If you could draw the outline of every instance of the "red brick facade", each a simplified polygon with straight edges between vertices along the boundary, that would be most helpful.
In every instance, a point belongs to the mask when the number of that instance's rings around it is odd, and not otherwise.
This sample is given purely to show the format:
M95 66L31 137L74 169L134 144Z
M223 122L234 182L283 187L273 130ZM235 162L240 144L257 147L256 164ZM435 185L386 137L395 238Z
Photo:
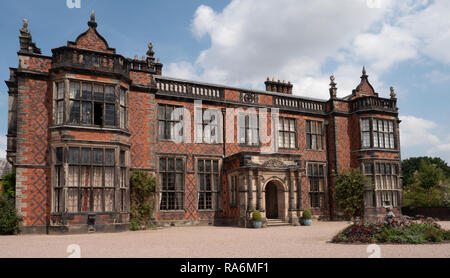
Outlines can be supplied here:
M21 31L18 69L12 69L8 82L10 101L7 159L16 166L17 178L17 208L24 217L22 231L53 233L58 232L116 231L126 229L129 222L129 187L128 180L130 171L142 169L158 176L160 181L155 218L160 225L200 224L234 225L247 226L249 216L254 209L259 209L265 218L269 214L296 225L303 209L310 209L315 217L329 218L339 215L333 195L334 175L349 167L359 168L375 177L378 173L368 171L368 163L375 168L385 162L399 169L400 155L398 132L398 114L395 97L388 99L379 98L370 84L364 69L360 84L349 97L339 98L330 94L330 100L317 101L293 95L291 83L266 81L266 91L250 90L170 78L161 76L162 64L155 61L151 43L145 60L125 58L117 53L96 30L95 17L91 17L88 30L66 46L54 49L52 57L42 56L32 41L26 25ZM163 209L162 201L165 182L160 174L160 159L178 158L183 163L182 178L173 183L182 186L182 209ZM224 122L215 129L220 134L218 143L196 143L195 100L201 100L204 108L218 109ZM183 134L191 137L180 143L165 139L161 136L159 108L166 105L185 108L185 124ZM388 130L394 122L393 131L385 131L388 137L395 132L395 146L388 149L375 147L362 145L362 121L374 123L375 119L388 120L385 124ZM239 141L240 127L245 128L238 120L240 113L247 113L249 108L259 113L258 138L262 139L266 135L272 141L259 143L254 146ZM96 165L78 163L79 150L113 152L113 161L103 160L103 188L96 188ZM219 182L205 195L201 195L199 160L217 161L220 168ZM278 136L285 127L274 130L277 118L291 119L293 124L288 132L291 144L288 148L278 148ZM320 188L313 192L311 170L319 164L322 170ZM199 209L201 196L209 196L210 207ZM382 212L382 207L367 206L367 213L373 215ZM105 101L94 100L99 89L105 90ZM107 102L106 90L112 91L115 99ZM89 209L82 209L81 201L89 203ZM93 169L88 172L72 172L78 169ZM393 176L400 184L400 171ZM275 189L275 196L266 189L270 186ZM94 95L85 100L85 91ZM317 131L308 131L312 126L317 127ZM269 202L276 199L277 207ZM80 186L86 181L90 187Z

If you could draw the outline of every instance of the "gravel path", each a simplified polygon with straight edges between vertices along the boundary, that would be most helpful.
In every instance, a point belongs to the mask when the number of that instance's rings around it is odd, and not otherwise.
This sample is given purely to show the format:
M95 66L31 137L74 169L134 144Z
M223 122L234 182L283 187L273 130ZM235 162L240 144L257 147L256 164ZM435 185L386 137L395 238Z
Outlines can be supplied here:
M81 247L81 257L158 257L191 258L202 257L206 258L249 257L275 258L280 257L305 257L309 258L324 257L337 257L341 258L358 257L366 258L370 255L366 250L368 245L352 245L327 243L337 232L346 226L348 222L313 222L313 226L307 227L301 226L271 227L263 229L248 229L229 227L210 227L206 226L161 228L157 230L104 234L62 235L64 236L41 235L0 236L0 258L24 257L28 258L41 257L60 258L69 256L66 250L69 245L76 244ZM428 244L426 245L380 245L381 257L407 258L438 257L450 258L450 244ZM450 229L450 222L441 222L443 228Z

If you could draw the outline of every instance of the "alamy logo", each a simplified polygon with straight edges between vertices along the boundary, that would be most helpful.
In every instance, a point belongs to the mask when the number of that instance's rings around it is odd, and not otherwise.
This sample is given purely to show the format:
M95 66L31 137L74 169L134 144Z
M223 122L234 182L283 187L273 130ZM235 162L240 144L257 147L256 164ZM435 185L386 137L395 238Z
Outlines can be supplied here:
M81 247L77 244L71 244L67 246L66 251L69 255L67 258L81 258Z
M76 8L81 8L81 0L66 0L66 3L67 7L71 9Z

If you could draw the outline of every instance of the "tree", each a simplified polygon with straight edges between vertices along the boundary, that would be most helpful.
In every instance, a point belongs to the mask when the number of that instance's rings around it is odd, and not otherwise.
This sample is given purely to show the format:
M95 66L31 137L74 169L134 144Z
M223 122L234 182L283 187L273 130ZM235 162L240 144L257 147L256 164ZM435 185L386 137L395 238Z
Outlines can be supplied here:
M131 201L130 216L131 216L130 223L130 229L135 230L145 228L151 219L153 213L155 201L153 197L156 192L157 185L157 181L155 177L142 170L137 171L133 172L130 178Z
M449 185L448 186L449 180L445 178L444 171L435 164L431 164L425 161L421 161L420 164L419 170L415 171L413 175L410 179L411 182L404 192L404 206L409 207L440 207L448 205Z
M336 180L335 191L338 208L341 209L347 219L358 216L362 218L364 211L364 194L365 190L374 188L373 187L371 180L366 177L359 169L355 168L351 168L345 170L341 173L336 176Z
M414 157L403 160L402 163L403 185L403 189L407 189L414 181L414 173L420 169L422 163L434 165L442 170L445 178L450 178L450 168L445 161L437 157L433 158L429 157Z
M3 181L2 182L2 191L1 191L3 196L9 199L14 199L15 197L16 176L16 174L14 168L13 171L11 173L7 174L2 177Z

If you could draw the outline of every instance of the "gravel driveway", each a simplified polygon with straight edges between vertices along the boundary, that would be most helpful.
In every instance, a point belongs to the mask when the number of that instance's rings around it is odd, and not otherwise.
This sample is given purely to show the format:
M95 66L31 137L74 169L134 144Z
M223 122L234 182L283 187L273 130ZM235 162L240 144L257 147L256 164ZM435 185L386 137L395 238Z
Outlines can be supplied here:
M216 227L206 226L161 228L157 230L104 234L99 233L76 235L34 235L0 236L0 258L31 257L48 257L55 258L68 257L67 247L72 244L80 246L81 257L158 257L191 258L201 257L205 258L250 257L276 258L283 257L297 258L336 257L342 258L357 257L366 258L370 255L367 251L367 245L352 245L327 243L337 232L346 226L348 222L313 222L313 226L307 227L301 226L271 227L263 229L247 229L231 227ZM450 258L450 244L429 244L425 245L380 245L381 257L407 258L414 257L439 257ZM450 222L440 222L444 228L450 229Z

